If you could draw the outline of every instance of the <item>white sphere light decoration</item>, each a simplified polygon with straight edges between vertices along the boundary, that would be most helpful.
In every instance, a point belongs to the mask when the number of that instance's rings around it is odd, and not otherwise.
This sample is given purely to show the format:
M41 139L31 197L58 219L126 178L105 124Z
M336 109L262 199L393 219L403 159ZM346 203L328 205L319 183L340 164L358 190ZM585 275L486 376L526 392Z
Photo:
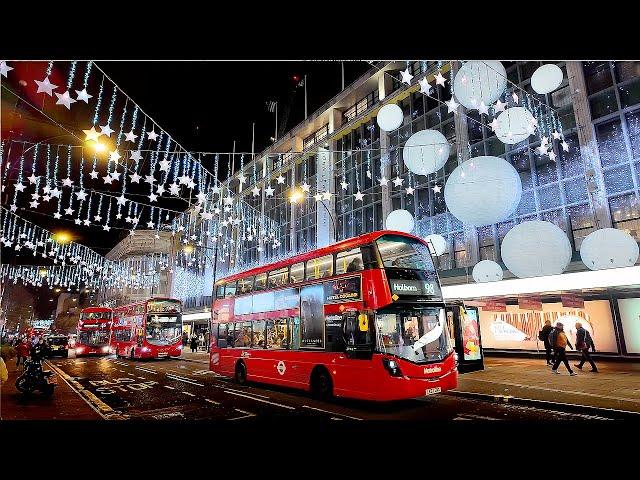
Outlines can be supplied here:
M564 271L571 261L572 251L570 243L564 231L554 224L546 221L535 220L521 223L512 228L504 237L501 248L502 259L506 266L516 277L521 278L560 274Z
M583 239L580 249L580 253L582 261L590 270L597 270L633 266L637 261L640 253L638 245L633 237L624 231L613 228L604 228L593 232Z
M475 282L481 283L503 280L503 271L500 265L494 261L490 260L482 260L475 265L472 271L472 275Z
M437 234L430 234L424 239L430 246L430 251L437 256L441 255L447 251L447 242L445 238L441 235Z
M400 209L391 212L387 217L385 222L385 226L387 230L393 230L402 232L407 233L411 233L415 226L415 221L413 215L409 211Z
M520 201L522 193L522 185L518 173L512 165L503 159L492 156L479 156L471 159L458 166L451 174L445 185L444 195L446 204L450 212L463 223L478 226L490 225L504 220L514 212Z
M477 109L483 102L487 107L495 102L505 90L507 83L507 76L505 68L500 61L484 60L486 61L469 61L463 64L455 76L453 88L455 97L459 103L469 109Z
M450 146L446 138L441 132L434 130L422 130L415 133L408 139L403 148L402 153L405 166L413 173L419 175L428 175L437 171L443 167L449 158Z
M516 144L526 139L535 132L534 117L525 107L512 107L500 113L496 119L497 123L495 130L496 135L504 144Z
M377 120L378 125L383 131L388 132L394 131L402 125L404 117L402 110L397 104L387 104L378 111Z
M534 91L539 94L545 94L550 93L557 89L561 84L563 80L563 72L556 64L545 64L536 69L531 78L531 86Z

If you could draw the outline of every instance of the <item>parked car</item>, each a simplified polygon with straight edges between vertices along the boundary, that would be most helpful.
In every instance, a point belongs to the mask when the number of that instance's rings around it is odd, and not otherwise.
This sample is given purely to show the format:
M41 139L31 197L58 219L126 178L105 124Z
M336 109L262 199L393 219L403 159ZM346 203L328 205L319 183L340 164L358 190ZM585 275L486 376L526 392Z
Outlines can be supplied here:
M45 337L45 339L49 346L47 357L52 357L56 356L67 357L69 347L68 340L67 336L63 335L52 335Z

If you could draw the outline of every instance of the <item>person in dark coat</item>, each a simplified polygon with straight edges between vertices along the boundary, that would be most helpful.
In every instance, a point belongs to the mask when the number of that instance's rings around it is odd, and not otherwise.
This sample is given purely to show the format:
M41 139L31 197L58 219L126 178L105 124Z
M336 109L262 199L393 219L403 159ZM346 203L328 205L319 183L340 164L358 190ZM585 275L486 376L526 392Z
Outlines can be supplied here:
M194 333L191 339L190 345L191 351L192 353L197 351L197 338Z
M576 349L581 352L581 360L579 364L574 365L581 370L584 364L587 360L591 366L591 372L599 372L593 360L589 354L590 347L594 353L596 351L595 346L592 338L588 331L584 328L580 322L576 322L577 331L576 336Z
M546 354L546 363L549 367L553 365L552 358L552 354L553 348L549 341L549 335L553 329L552 325L550 320L546 320L544 325L542 329L539 333L539 339L543 341Z
M17 360L16 367L18 367L22 361L23 366L28 356L29 356L30 346L26 338L23 338L21 342L18 345L16 349L17 353Z
M554 348L554 353L555 359L552 368L552 373L559 374L557 369L562 361L569 372L570 376L577 376L571 369L566 354L566 347L573 348L564 330L562 322L557 322L555 330L550 335L550 342Z

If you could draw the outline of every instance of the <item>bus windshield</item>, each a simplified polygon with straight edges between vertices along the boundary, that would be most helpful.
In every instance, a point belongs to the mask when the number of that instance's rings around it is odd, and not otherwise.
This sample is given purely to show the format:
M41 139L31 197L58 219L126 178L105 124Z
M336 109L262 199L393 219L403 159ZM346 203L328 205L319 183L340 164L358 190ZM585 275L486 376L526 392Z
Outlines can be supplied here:
M149 314L147 318L146 327L146 339L148 343L155 345L166 345L173 344L181 338L182 334L182 323L180 314Z
M377 240L376 243L385 268L396 268L429 271L434 271L434 267L431 255L428 247L416 239L411 238L398 235L384 235Z
M96 329L94 330L84 330L80 331L78 337L77 341L82 344L96 347L101 346L105 346L109 343L110 333L108 330L102 329Z
M443 360L452 350L447 329L445 311L443 307L404 306L399 308L380 309L376 314L376 347L377 351L394 355L416 363L439 361Z

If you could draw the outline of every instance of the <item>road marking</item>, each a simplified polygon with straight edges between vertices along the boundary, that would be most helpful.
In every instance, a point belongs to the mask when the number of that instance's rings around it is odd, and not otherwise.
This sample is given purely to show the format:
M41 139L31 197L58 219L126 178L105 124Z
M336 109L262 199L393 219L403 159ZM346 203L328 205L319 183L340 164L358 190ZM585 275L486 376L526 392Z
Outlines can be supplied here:
M166 374L166 376L177 381L181 381L187 383L195 385L202 387L204 387L204 385L185 378L184 377L176 376L177 375Z
M270 397L263 395L251 392L246 392L230 388L227 387L226 390L233 392L241 393L242 394L249 393L254 396L260 397L265 399L269 399Z
M135 374L131 373L127 373L127 374L135 377Z
M182 393L190 396L195 397L196 395L186 391L182 391Z
M164 385L163 386L163 387L168 389L175 390L175 388L170 386Z
M467 418L462 416L458 416L452 419L455 421L456 420L472 420L471 418Z
M473 414L462 414L457 417L458 418L466 419L470 420L474 419L485 420L503 420L499 418L498 418L479 415Z
M239 393L225 389L224 392L234 395L243 397L251 399L257 401L269 404L283 408L291 410L295 410L295 407L293 407L266 400L241 393Z
M119 369L117 369L121 372L126 373L125 370Z
M241 413L246 414L242 416L234 418L228 419L230 421L234 420L238 420L246 418L248 418L256 416L256 414L239 409L235 408L234 410Z
M144 377L138 376L137 378L144 380L146 380L146 378Z
M303 405L302 408L305 408L314 410L319 411L333 415L339 415L348 418L356 420L364 420L361 418L359 418L343 414L336 412L326 410L306 405Z
M157 372L153 370L141 367L135 367L136 369L144 371L148 373L157 374Z
M210 403L217 405L221 405L221 403L207 398L204 399L204 400Z
M115 419L124 419L126 417L113 410L110 406L101 400L94 394L85 388L61 369L48 361L44 362L61 377L73 391L104 419L108 420Z

